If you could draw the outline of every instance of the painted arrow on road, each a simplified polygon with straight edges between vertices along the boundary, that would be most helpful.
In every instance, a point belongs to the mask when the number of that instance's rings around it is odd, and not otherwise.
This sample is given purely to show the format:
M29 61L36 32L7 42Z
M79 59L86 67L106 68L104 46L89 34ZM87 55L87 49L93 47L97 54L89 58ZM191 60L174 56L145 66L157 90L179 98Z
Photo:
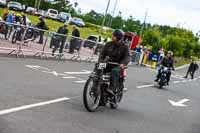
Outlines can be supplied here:
M189 99L183 99L177 102L170 100L168 100L169 102L172 106L183 107L187 107L188 105L183 104L189 101Z

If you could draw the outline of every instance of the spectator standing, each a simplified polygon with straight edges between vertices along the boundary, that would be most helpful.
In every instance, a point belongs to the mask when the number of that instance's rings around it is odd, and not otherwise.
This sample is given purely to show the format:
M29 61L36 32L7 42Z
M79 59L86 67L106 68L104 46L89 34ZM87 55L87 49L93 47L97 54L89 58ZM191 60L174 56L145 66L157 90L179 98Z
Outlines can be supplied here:
M161 61L165 56L164 49L162 48L158 51L159 55L158 61Z
M35 26L39 29L41 30L39 32L38 30L40 38L38 43L43 44L43 40L44 32L43 30L48 30L48 28L44 19L41 15L39 18L39 23Z
M77 46L79 38L78 40L79 37L80 39L80 32L77 27L77 26L74 25L73 28L72 34L72 38L70 44L70 48L69 53L72 54L74 53L74 50Z
M22 19L23 20L21 20L23 25L25 25L25 27L27 23L26 18L26 16L24 12L21 13Z
M8 13L9 15L8 9L4 9L3 17L3 21L7 22L6 21Z
M58 43L57 41L56 44L52 52L53 57L54 55L54 54L58 47L60 46L59 53L61 57L62 55L61 54L63 53L63 49L66 42L67 37L68 33L68 28L67 30L68 23L65 23L64 26L59 27L58 31L56 32L60 34L57 35L58 39Z
M186 74L185 78L187 78L190 73L191 79L195 78L194 77L195 72L199 69L199 67L196 61L192 60L191 64L190 65Z
M13 12L9 12L7 16L5 17L6 19L6 23L11 24L9 23L14 23L14 13Z

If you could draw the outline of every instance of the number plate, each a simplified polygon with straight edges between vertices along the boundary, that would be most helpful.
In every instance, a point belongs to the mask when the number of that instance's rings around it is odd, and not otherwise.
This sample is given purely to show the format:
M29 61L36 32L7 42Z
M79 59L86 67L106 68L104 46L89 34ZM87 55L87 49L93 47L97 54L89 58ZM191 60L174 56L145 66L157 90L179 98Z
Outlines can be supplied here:
M164 67L164 71L168 71L168 68L166 67Z
M107 64L105 63L99 63L98 69L102 69L106 68Z

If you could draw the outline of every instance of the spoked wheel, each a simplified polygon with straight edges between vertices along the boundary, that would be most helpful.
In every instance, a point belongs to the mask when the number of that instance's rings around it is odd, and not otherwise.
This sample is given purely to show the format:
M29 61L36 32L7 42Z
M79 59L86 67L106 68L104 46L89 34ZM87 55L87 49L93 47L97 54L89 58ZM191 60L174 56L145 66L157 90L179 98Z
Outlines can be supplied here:
M113 102L110 103L111 110L112 109L117 109L118 107L118 103L120 103L122 99L123 95L123 92L124 86L125 85L121 84L116 85L119 86L117 88L117 92L115 96L114 98L113 96Z
M9 26L5 35L5 39L9 39L11 35L12 31L12 28L10 27Z
M117 99L116 102L119 103L120 103L123 97L124 84L122 83L119 88L120 91L119 92L117 95Z
M13 34L12 38L12 42L14 45L17 41L17 33L16 30Z
M94 81L92 77L90 77L87 81L84 88L83 97L84 105L86 109L90 112L93 112L97 110L98 109L101 97L101 94L100 85L99 85Z

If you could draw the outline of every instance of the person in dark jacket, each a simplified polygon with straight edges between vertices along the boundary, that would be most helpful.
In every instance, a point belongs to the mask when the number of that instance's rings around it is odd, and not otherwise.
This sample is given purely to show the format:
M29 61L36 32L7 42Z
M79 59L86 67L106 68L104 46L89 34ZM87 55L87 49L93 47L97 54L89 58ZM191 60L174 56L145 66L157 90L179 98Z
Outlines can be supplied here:
M168 51L167 56L168 57L164 57L161 61L161 62L157 64L159 65L163 65L165 67L169 68L169 70L167 74L167 85L169 85L169 83L171 75L171 70L175 70L174 67L174 61L172 57L173 56L173 52L172 51ZM161 74L161 68L158 72L157 77L155 81L156 82L158 82L160 78Z
M39 18L39 22L36 26L37 28L42 30L46 30L45 27L46 27L46 23L43 17L41 15ZM44 31L38 31L39 33L40 38L38 43L43 44L43 41Z
M26 26L27 22L26 20L26 16L24 12L22 12L22 24Z
M121 70L125 69L125 65L126 67L130 61L130 57L129 48L127 44L126 44L122 41L124 36L124 32L120 30L115 30L113 33L112 37L112 41L107 43L104 47L101 53L100 54L99 59L100 63L101 61L105 61L112 62L120 64L120 67L115 65L108 64L108 67L106 68L106 72L111 72L112 76L111 81L111 88L108 89L108 93L109 91L112 95L115 88L116 83L118 82L120 77L121 71Z
M74 50L77 46L79 42L77 41L80 39L78 39L80 36L80 32L76 26L74 24L72 34L72 38L70 42L70 48L69 53L73 54L74 52Z
M187 78L190 73L191 79L195 78L194 77L194 74L199 68L198 64L193 60L192 61L189 67L186 75L185 78Z
M68 28L67 30L68 23L65 23L64 26L60 27L59 28L57 32L58 33L60 33L56 36L58 37L58 42L56 42L56 44L52 52L53 57L54 55L54 54L58 47L60 46L60 48L59 53L62 54L63 53L63 49L67 38L68 32ZM61 42L61 46L60 44ZM59 35L60 34L62 35Z

